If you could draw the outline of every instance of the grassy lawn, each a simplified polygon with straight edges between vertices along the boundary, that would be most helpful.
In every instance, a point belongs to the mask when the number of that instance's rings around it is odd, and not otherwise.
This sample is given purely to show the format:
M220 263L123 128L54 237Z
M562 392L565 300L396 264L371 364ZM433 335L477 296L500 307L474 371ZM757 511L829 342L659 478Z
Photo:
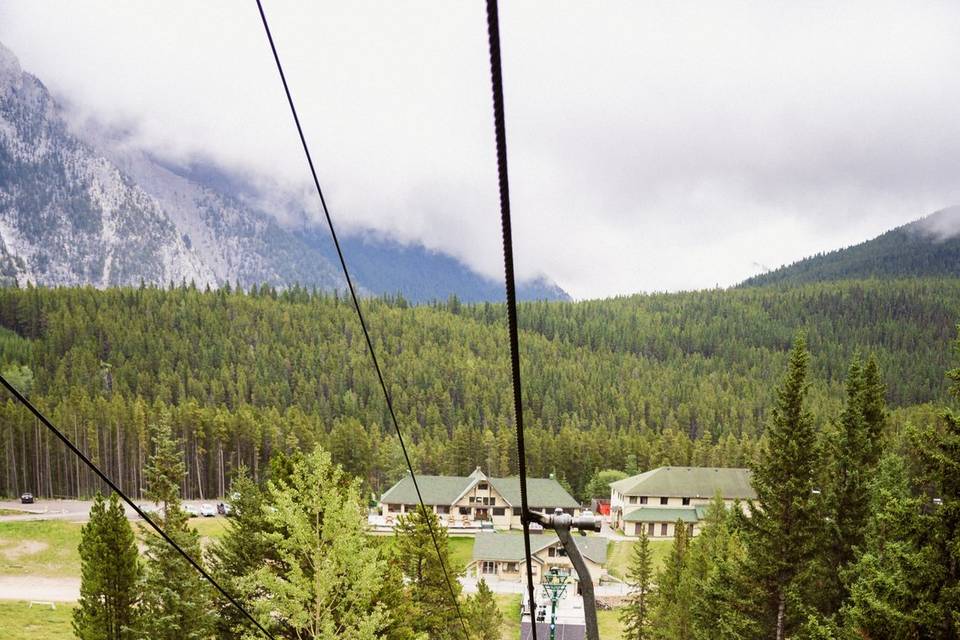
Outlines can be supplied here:
M611 575L620 579L625 579L633 549L634 541L611 541L608 545L608 570ZM672 540L651 540L650 545L653 561L654 572L660 569L668 556L672 545Z
M501 628L501 636L502 640L516 640L519 638L520 624L520 606L521 596L518 594L495 594L497 604L503 616L503 624Z
M78 547L80 541L82 524L58 520L37 520L14 522L0 522L0 575L30 575L56 577L65 576L75 577L80 575L80 565ZM190 520L190 526L198 529L205 547L209 542L221 537L226 527L225 518L196 518ZM137 538L143 540L145 524L133 520L132 525Z
M611 610L601 610L597 612L599 636L604 640L621 640L623 629L618 617L619 611L615 609Z
M31 512L16 509L0 508L0 516L23 515Z
M40 520L36 521L6 522L0 523L0 574L11 575L32 575L56 577L61 576L79 576L80 566L78 550L81 528L80 524L54 520Z
M451 559L454 565L462 569L471 561L472 557L474 542L474 538L470 537L449 537L448 542Z
M73 637L71 623L72 606L58 603L54 611L48 607L34 605L30 608L27 602L6 602L0 601L0 631L4 640L66 640Z

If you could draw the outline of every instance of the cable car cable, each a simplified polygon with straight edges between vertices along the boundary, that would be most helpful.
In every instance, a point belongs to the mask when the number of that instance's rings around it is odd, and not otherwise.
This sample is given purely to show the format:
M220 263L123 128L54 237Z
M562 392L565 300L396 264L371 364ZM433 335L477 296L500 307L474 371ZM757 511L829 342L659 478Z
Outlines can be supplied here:
M22 404L78 457L155 531L183 557L212 585L255 626L268 638L275 640L274 636L265 628L196 561L165 532L139 507L94 463L57 428L24 396L0 373L0 383Z
M536 609L532 568L532 559L529 526L530 522L527 495L523 416L517 318L517 308L513 259L512 232L506 146L504 98L502 76L498 9L497 0L487 0L488 40L493 100L503 246L505 279L516 429L522 516L521 520L523 529L532 638L537 639L535 616Z
M411 476L424 519L427 525L465 638L470 638L454 588L441 552L432 521L427 515L427 511L399 425L393 406L392 399L385 384L384 378L366 324L352 280L327 205L292 96L262 4L261 0L256 0L262 22L276 65L299 137L322 208L345 278L359 321L365 341L383 393L387 408L396 432L406 464Z

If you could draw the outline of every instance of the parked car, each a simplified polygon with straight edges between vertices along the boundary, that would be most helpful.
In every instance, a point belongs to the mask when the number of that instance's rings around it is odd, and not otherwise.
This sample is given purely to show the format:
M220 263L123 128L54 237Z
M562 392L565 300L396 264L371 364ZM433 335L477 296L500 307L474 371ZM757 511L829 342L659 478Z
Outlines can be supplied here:
M159 509L156 505L150 504L139 504L138 507L142 513L150 515L159 513Z
M26 492L21 495L21 504L33 504L35 501L33 494L29 492Z
M199 512L201 516L206 517L213 517L217 514L214 506L208 503L201 504Z
M184 505L183 508L184 510L188 515L190 518L197 517L201 514L200 513L196 506L190 505Z

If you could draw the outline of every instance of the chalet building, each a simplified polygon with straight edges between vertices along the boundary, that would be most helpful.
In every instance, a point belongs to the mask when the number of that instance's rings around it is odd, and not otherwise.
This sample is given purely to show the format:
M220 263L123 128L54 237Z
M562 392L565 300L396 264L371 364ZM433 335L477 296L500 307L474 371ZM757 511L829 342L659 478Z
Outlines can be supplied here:
M708 505L719 492L728 508L738 500L743 501L757 498L751 483L750 470L737 468L660 467L641 474L611 483L610 516L611 527L622 530L626 535L639 536L644 530L649 538L673 538L677 521L683 521L693 536L698 533Z
M521 507L519 477L497 478L487 477L479 467L468 477L416 475L425 506L437 513L441 522L450 529L457 528L474 531L486 527L505 530L523 528L520 517ZM412 513L419 508L416 491L409 474L381 496L379 514L370 518L371 526L392 528L400 515ZM557 507L572 515L579 515L579 504L555 479L527 478L527 498L530 509L552 513Z
M483 578L488 582L501 581L526 583L525 549L523 536L515 533L487 533L476 535L471 562L467 566L466 573L467 577ZM540 584L544 575L554 568L576 580L576 573L570 560L556 535L543 533L531 536L531 553L534 583ZM598 585L601 578L606 575L607 549L608 540L600 536L577 536L574 540L586 564L593 583Z

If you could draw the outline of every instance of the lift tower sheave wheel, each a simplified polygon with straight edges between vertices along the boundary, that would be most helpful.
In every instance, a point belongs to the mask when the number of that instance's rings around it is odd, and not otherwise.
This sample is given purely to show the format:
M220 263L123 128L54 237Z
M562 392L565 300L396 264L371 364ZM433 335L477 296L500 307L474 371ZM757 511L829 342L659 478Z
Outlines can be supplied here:
M558 537L573 565L578 577L584 604L584 608L586 628L586 640L599 640L595 599L592 580L582 556L571 535L571 529L578 529L583 536L588 531L600 532L601 528L601 520L592 516L584 516L574 517L557 508L552 516L530 510L528 514L529 521L538 523L544 527L555 530Z

